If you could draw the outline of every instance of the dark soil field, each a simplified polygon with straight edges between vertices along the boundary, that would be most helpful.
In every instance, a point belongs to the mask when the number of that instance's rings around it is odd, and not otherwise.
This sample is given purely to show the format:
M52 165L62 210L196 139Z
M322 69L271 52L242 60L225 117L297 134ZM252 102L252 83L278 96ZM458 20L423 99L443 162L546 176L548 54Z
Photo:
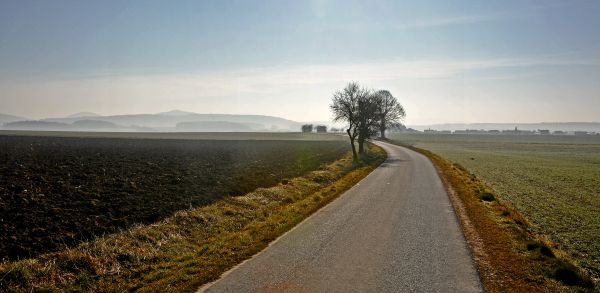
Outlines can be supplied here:
M345 141L232 140L201 140L101 138L0 136L0 259L10 260L20 258L34 257L42 253L58 250L106 233L112 233L139 223L151 223L171 215L176 211L205 205L228 195L241 195L260 187L272 186L289 178L300 175L341 157L349 149Z

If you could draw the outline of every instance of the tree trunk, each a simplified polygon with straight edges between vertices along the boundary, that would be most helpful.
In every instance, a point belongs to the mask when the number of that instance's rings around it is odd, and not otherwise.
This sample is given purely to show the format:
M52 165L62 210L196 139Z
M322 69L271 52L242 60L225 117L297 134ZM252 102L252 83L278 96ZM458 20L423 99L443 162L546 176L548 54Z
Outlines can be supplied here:
M364 139L360 139L358 140L359 148L358 153L361 154L365 153L364 152L364 144L365 140Z
M355 138L351 135L350 128L349 130L348 128L347 133L350 139L350 142L353 156L353 160L357 160L357 153L354 141L355 141Z
M385 139L386 122L384 118L381 119L380 132L380 138Z

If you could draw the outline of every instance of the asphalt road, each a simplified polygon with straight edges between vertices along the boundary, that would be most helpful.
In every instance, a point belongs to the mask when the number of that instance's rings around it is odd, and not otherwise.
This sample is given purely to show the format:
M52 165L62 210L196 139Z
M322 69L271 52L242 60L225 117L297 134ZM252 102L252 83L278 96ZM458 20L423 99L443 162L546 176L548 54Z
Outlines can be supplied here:
M482 292L481 284L454 211L442 184L431 162L426 157L407 149L386 143L376 142L388 152L388 159L361 182L278 239L262 252L226 273L217 281L199 289L208 292L440 292Z

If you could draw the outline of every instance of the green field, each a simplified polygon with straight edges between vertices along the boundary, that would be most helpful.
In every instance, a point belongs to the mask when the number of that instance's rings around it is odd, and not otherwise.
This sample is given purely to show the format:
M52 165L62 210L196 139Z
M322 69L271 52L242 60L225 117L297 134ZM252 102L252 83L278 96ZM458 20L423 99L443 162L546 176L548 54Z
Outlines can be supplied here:
M510 202L530 221L535 232L543 235L556 242L561 249L567 252L582 266L596 274L600 271L600 136L490 135L396 134L391 139L432 151L452 161L460 164L486 182L498 193L502 200Z

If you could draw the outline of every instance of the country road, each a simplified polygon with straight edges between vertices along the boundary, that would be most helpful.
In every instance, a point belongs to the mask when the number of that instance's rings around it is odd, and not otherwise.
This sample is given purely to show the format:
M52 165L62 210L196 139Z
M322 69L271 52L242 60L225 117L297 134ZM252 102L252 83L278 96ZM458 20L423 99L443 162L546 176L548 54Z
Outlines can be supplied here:
M388 159L358 184L275 241L264 251L226 273L218 280L201 288L205 292L436 292L482 292L482 287L454 211L434 167L426 157L413 151L387 143L375 142L388 152Z

